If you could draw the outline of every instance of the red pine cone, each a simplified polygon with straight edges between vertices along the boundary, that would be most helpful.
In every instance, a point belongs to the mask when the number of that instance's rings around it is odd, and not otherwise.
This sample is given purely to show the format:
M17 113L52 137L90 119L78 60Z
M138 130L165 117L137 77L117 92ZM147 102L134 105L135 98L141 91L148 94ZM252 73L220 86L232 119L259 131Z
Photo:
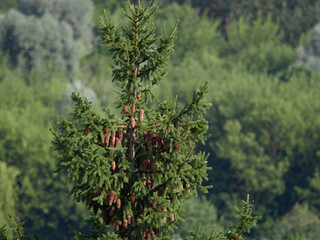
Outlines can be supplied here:
M135 113L135 103L131 103L133 104L130 104L130 110L131 112L130 111L132 117Z
M187 184L188 192L190 193L191 192L190 185L191 184Z
M91 130L90 125L86 125L85 132L87 134L89 134Z
M174 213L171 213L170 220L172 223L174 220Z
M125 228L126 229L128 225L128 221L129 220L125 219L123 221L123 228Z
M124 105L123 108L124 113L127 114L128 114L128 109L127 105Z
M142 96L141 92L138 92L136 96L136 98L140 101Z
M119 197L116 202L116 205L118 209L121 207L121 199Z
M146 177L142 177L141 180L144 184L145 185L146 185L147 179Z
M115 225L115 230L118 231L119 231L119 225L118 220Z
M134 192L131 196L131 200L133 204L135 201L135 194Z
M131 224L131 216L128 216L127 219L128 224Z
M153 183L149 180L147 183L147 187L150 191L152 189L153 185Z
M117 132L113 131L112 130L111 135L110 141L111 147L114 147L115 145L115 137L116 133Z
M147 230L144 226L143 231L143 235L142 233L143 238L145 238L147 234Z
M163 212L167 212L167 209L165 208L164 207ZM163 219L166 224L166 215Z
M180 148L179 143L176 141L174 145L177 151L178 150L179 152Z
M114 193L114 198L113 203L116 203L117 199L117 195L118 194Z
M113 161L111 163L111 170L114 171L115 171L116 167L116 163L117 162Z
M139 110L138 123L140 124L143 120L144 110L142 109Z
M120 141L119 137L118 139L117 137L115 140L115 147L117 147L119 145Z
M104 134L105 146L108 147L109 147L110 139L109 140L110 136L109 133L108 128L104 128Z
M117 135L120 141L122 140L123 136L123 131L119 128L117 132Z
M157 166L155 165L153 165L152 170L153 173L155 174L157 171Z
M148 240L152 240L152 235L148 230L146 238Z
M111 206L114 200L115 196L115 193L112 189L110 193L109 192L109 197L108 204Z
M135 120L132 116L132 118L130 118L130 123L129 121L130 128L133 128L131 129L135 128Z

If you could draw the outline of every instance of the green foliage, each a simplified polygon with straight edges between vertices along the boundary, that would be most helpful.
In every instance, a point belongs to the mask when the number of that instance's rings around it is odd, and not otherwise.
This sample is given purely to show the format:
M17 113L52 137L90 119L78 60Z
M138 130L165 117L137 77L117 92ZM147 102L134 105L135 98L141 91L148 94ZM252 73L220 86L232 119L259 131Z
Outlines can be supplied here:
M201 186L202 180L206 179L206 165L208 156L204 153L193 154L193 150L197 141L206 141L207 121L202 117L209 105L206 101L205 96L208 87L206 82L196 91L190 104L180 107L173 101L167 101L159 102L157 110L148 107L153 98L152 87L159 84L166 72L164 68L172 51L172 47L176 25L169 35L165 31L160 38L154 38L154 26L149 24L150 18L155 9L148 4L146 8L141 7L140 2L135 6L128 3L129 13L124 12L125 16L129 18L131 24L122 29L122 34L117 33L110 19L105 16L101 23L101 28L104 34L104 41L112 55L113 61L113 81L119 83L118 97L115 102L118 109L122 109L120 118L109 110L101 116L94 111L90 103L77 95L71 94L75 104L73 116L74 123L63 118L60 123L60 132L56 133L51 129L55 137L54 143L59 153L58 171L67 173L69 179L74 185L71 192L77 201L84 200L87 204L106 226L115 224L115 231L113 235L106 236L105 230L98 233L100 238L129 239L154 238L158 235L162 239L169 239L165 235L167 229L172 230L179 218L179 207L185 198L198 188L206 193L208 187ZM78 233L76 239L82 236Z
M260 217L256 216L252 216L252 210L253 204L252 206L253 201L249 201L249 195L247 195L247 201L242 201L243 205L241 210L237 208L236 209L237 213L237 217L241 218L240 219L236 226L234 228L227 230L225 234L221 233L221 232L217 234L215 233L216 229L214 227L210 235L207 232L206 239L209 240L220 240L218 239L225 240L238 240L245 239L241 236L244 232L248 232L249 233L251 228L255 226L256 226L257 221ZM194 232L192 232L190 237L186 238L189 240L199 240L204 239L203 235L199 232L200 228L200 223L198 229L198 230Z
M320 24L316 24L312 29L311 34L310 32L309 42L302 46L298 47L297 52L297 60L298 64L304 66L313 70L319 70L320 62Z
M183 207L184 211L181 215L184 221L179 224L177 232L184 239L190 235L190 230L194 230L197 229L199 224L201 225L200 234L204 235L207 233L211 233L213 226L218 223L217 211L214 205L204 197L200 198L192 197L190 199L186 200ZM216 228L218 232L222 231L221 225Z
M224 46L221 52L229 56L228 61L234 64L234 61L239 62L245 66L249 71L275 73L288 67L295 59L295 53L292 47L286 44L281 43L281 36L279 33L279 24L275 24L271 18L270 14L266 20L262 19L261 15L258 15L256 20L250 21L244 17L240 17L239 20L232 22L228 28L226 33L227 37L227 41Z
M320 218L318 216L318 211L316 211L306 204L301 205L297 203L288 213L283 216L279 224L278 230L281 234L281 239L289 240L290 239L302 239L300 240L316 239L319 235Z
M49 61L55 70L66 72L72 72L78 69L79 59L90 52L92 48L93 37L91 28L92 8L89 1L82 1L79 5L78 1L64 1L58 0L54 1L40 0L35 1L19 1L20 13L16 10L10 10L0 17L0 36L4 36L0 40L0 49L8 53L10 57L11 64L22 70L40 69L45 67Z
M0 210L1 208L0 215L0 226L6 225L10 225L11 221L10 220L9 215L16 217L17 217L18 198L18 194L17 177L19 174L19 172L15 167L9 166L4 162L0 161ZM7 235L11 238L12 238L13 233L9 232Z
M15 0L2 0L0 3L0 13L4 11L6 11L10 9L11 8L15 7L17 5L17 1Z
M48 122L56 119L56 115L59 110L59 102L63 92L64 85L59 75L55 75L49 70L38 73L31 72L23 79L17 72L10 70L5 61L0 64L1 69L0 82L0 112L1 116L0 123L1 124L0 131L1 136L0 145L0 161L6 163L9 168L8 173L11 173L11 183L7 181L11 198L6 210L2 213L6 214L15 205L15 212L12 216L25 220L25 230L28 235L35 235L42 239L62 239L67 237L68 224L75 224L84 214L80 207L76 207L70 199L66 199L65 196L69 190L62 178L53 173L55 166L55 161L53 157L51 143L52 137L47 129ZM15 174L16 170L20 172L17 185L11 186L16 179ZM7 196L2 193L1 197ZM45 83L42 79L46 79ZM15 196L19 196L17 200ZM4 177L7 175L0 175Z
M20 223L17 223L10 215L10 221L13 226L10 230L12 230L13 234L12 235L7 233L7 230L6 225L0 228L0 240L9 240L7 239L14 240L33 240L34 238L29 237L23 234L23 227L24 222Z
M219 44L221 40L221 36L217 29L220 22L217 20L213 21L204 16L199 16L195 9L186 4L179 6L181 5L175 4L175 3L164 7L159 10L155 18L156 32L160 34L167 26L175 25L176 19L179 19L179 27L177 30L177 37L175 49L172 59L173 64L179 64L183 59L189 55L193 57L193 58L205 51L207 51L213 54L219 49L218 43Z
M160 2L164 4L178 2L179 4L188 3L192 5L192 6L202 12L207 12L210 17L222 19L221 29L227 30L231 22L245 16L251 19L255 19L258 15L262 15L265 20L271 13L274 21L279 21L281 30L284 34L283 39L292 44L297 44L300 36L302 34L312 27L317 22L319 22L319 18L320 0L303 0L305 1L295 0L285 1L271 0L267 1L263 0L165 0Z

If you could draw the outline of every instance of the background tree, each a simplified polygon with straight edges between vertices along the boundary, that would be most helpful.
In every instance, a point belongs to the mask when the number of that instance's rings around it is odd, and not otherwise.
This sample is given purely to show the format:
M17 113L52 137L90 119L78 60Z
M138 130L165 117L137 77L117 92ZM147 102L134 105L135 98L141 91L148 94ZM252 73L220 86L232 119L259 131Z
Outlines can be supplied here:
M320 25L319 23L313 27L309 37L309 41L302 46L298 47L297 52L297 63L300 65L304 66L313 70L319 70L320 66Z
M22 70L40 69L46 66L48 62L52 61L52 67L57 70L67 72L73 72L78 69L79 59L90 52L93 44L92 25L92 4L88 1L60 1L62 0L50 1L45 0L29 1L21 0L18 5L19 11L12 9L0 17L0 50L9 53L11 64Z

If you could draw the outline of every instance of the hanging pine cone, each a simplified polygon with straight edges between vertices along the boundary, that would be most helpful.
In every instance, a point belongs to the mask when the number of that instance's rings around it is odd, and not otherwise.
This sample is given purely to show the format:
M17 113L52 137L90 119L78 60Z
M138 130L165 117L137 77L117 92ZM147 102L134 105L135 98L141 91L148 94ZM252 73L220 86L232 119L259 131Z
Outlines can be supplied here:
M143 238L146 238L147 233L147 229L144 227L143 229L143 233L142 234Z
M128 224L131 224L131 216L128 216L127 219Z
M123 139L123 130L119 128L117 132L117 135L120 141Z
M152 235L148 230L146 238L148 240L152 240Z
M116 167L116 163L117 162L113 161L111 163L111 171L115 171Z
M114 200L115 196L115 193L112 189L111 192L109 194L109 198L108 202L109 206L111 206Z
M129 220L125 219L123 221L123 227L125 230L128 226L128 221Z
M135 194L134 192L131 196L131 200L133 204L135 201Z
M117 199L117 194L115 192L114 195L113 203L116 203Z
M127 105L124 105L123 108L124 113L127 114L128 114L128 109Z
M121 206L121 199L119 197L116 202L116 205L119 210Z
M147 182L147 178L146 177L142 177L141 180L144 184L145 186Z
M136 98L140 101L142 96L141 92L138 92L136 96Z
M154 164L152 168L152 173L154 173L154 175L157 171L157 166Z
M117 137L115 140L115 147L117 147L119 145L120 141L119 137L118 139Z
M149 180L147 183L147 187L150 191L152 189L153 185L152 181Z
M119 231L119 225L118 220L115 225L115 230L118 231Z
M108 128L104 128L104 134L105 146L108 147L109 147L110 137L109 133Z
M140 124L143 120L144 110L142 109L139 110L138 123Z
M132 118L130 118L130 120L129 124L130 128L133 128L131 129L135 128L135 120L132 116Z
M171 213L170 220L172 223L174 220L174 213Z
M111 147L114 147L115 145L115 137L116 133L117 132L113 131L111 133L110 143L111 141L110 145L111 143Z
M89 134L91 130L91 129L90 125L86 125L85 132L87 134Z
M178 141L176 141L174 145L177 151L178 150L179 152L180 148Z
M131 103L133 104L130 104L130 110L131 112L130 111L131 116L134 116L135 112L135 103Z

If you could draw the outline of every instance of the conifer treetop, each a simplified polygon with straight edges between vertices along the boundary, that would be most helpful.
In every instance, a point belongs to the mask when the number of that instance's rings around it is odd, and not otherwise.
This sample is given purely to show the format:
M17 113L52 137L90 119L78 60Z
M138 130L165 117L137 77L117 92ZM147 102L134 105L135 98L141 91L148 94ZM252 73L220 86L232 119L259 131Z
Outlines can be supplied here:
M153 99L152 86L158 84L165 76L165 66L173 49L174 34L177 23L169 35L164 31L161 37L154 37L154 26L150 23L150 19L156 8L149 3L146 7L142 7L139 1L136 7L128 1L128 12L123 12L130 20L129 26L121 28L121 34L117 33L111 20L106 17L101 19L101 28L106 46L112 54L113 62L113 81L119 83L118 97L115 102L117 108L121 110L120 117L108 109L103 117L95 113L90 103L73 92L72 97L75 103L73 121L61 120L59 133L52 131L55 136L54 143L59 154L58 171L65 172L74 186L71 192L77 201L84 201L93 214L93 229L101 229L90 233L103 239L169 239L167 231L172 229L180 219L179 212L182 202L191 194L196 194L198 189L207 192L207 187L202 186L202 181L207 178L207 154L194 152L196 143L200 141L204 144L207 137L208 122L202 117L210 105L205 98L208 83L203 83L195 93L192 102L182 107L178 106L177 99L169 101L159 101L157 109L152 109L150 104ZM114 224L115 230L112 234L102 229Z

